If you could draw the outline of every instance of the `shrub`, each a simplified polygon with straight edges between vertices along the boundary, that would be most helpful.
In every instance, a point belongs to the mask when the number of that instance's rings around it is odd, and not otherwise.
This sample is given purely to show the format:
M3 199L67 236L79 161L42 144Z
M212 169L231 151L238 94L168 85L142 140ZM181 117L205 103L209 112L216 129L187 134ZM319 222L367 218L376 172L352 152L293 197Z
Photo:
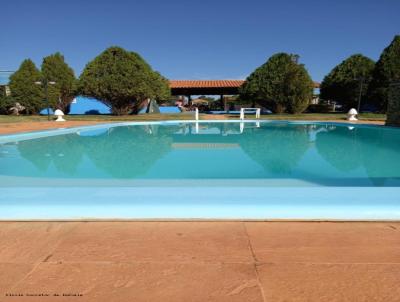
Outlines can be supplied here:
M333 111L333 105L325 104L312 104L308 106L307 111L307 112L312 113L327 113Z
M22 63L19 68L10 78L10 84L11 95L14 102L18 102L25 107L28 114L38 114L42 109L46 107L44 100L44 94L43 90L41 86L34 83L42 80L41 74L34 64L30 59L25 59Z
M76 79L73 71L67 64L64 60L63 54L57 53L51 55L44 58L43 62L41 67L44 80L50 81L54 81L56 85L48 85L48 95L49 101L53 108L60 108L63 112L68 113L70 105L72 101L76 95Z
M266 63L259 67L247 78L245 83L240 90L240 98L244 100L253 100L253 107L255 102L263 106L268 106L272 105L274 112L281 113L287 110L291 113L299 113L306 109L312 97L313 83L311 79L303 65L297 63L298 56L284 53L279 53L272 56Z
M13 107L15 104L15 102L11 97L3 96L0 95L0 114L9 114L9 108Z
M372 78L368 93L368 97L369 103L374 104L381 112L386 112L387 108L388 101L389 95L389 87L392 82L400 78L400 35L396 35L388 47L384 49L378 61L377 62L373 71Z
M156 99L163 98L168 98L169 92L169 88L167 80L158 73L154 72L148 64L136 53L127 51L119 47L110 47L93 60L87 64L79 79L79 90L83 95L98 99L110 108L112 113L118 115L133 113L137 113L148 98Z
M360 54L356 54L351 56L332 69L332 70L323 80L321 84L320 93L321 98L337 102L343 104L346 110L353 108L357 108L361 84L363 85L362 90L362 98L365 98L374 67L374 61Z

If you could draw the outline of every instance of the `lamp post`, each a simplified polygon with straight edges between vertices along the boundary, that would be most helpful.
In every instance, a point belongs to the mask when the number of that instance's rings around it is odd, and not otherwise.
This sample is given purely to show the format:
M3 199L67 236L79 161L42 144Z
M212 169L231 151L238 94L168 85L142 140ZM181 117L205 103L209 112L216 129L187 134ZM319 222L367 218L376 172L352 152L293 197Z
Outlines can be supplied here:
M360 82L359 89L358 101L357 112L360 113L361 104L362 92L364 83L366 79L366 78L363 74L363 76L358 77L360 78L355 78L355 80L358 80Z
M48 122L49 121L50 121L49 101L48 98L48 85L54 85L57 83L53 81L49 81L48 79L45 79L45 81L38 81L34 83L37 85L43 85L45 90L45 98L47 109Z

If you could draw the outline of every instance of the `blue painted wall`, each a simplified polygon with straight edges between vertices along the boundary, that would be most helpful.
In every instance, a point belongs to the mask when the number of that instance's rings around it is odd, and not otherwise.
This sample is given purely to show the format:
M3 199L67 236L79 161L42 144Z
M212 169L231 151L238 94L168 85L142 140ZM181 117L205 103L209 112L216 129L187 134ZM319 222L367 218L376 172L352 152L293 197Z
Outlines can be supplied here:
M111 113L109 108L105 105L96 99L84 97L83 96L79 96L76 98L76 102L72 103L70 109L70 113L68 114L90 114L91 111L93 115L96 113L100 114L109 114Z
M96 99L80 96L76 98L76 102L71 104L70 114L96 114L97 111L99 115L100 114L110 114L111 112L109 108L105 105ZM160 110L161 113L180 113L179 107L174 106L168 106L162 107L161 105ZM139 113L145 113L145 109L144 109Z

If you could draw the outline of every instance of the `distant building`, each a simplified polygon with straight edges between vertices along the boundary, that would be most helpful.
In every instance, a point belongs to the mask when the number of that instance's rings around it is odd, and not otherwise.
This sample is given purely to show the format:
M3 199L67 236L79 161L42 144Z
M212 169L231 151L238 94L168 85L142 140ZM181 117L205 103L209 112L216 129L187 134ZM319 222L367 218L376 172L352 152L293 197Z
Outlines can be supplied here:
M314 82L313 97L311 101L311 104L315 104L313 105L319 104L320 100L319 98L320 92L320 83L316 82Z
M0 71L0 95L7 96L9 96L11 93L9 86L9 79L12 74L13 74L13 71Z
M11 92L9 86L7 85L0 84L0 95L3 96L7 96L11 95Z

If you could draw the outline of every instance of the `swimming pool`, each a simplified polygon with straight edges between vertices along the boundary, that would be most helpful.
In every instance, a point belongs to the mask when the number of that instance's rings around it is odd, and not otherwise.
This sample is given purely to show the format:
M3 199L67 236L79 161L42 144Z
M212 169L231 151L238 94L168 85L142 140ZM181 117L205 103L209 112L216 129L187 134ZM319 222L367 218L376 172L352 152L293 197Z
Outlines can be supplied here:
M196 218L235 219L344 219L349 220L400 219L400 129L386 127L319 122L249 121L245 122L233 121L195 121L144 122L111 124L4 136L0 137L0 219L145 219L149 218L184 219Z

